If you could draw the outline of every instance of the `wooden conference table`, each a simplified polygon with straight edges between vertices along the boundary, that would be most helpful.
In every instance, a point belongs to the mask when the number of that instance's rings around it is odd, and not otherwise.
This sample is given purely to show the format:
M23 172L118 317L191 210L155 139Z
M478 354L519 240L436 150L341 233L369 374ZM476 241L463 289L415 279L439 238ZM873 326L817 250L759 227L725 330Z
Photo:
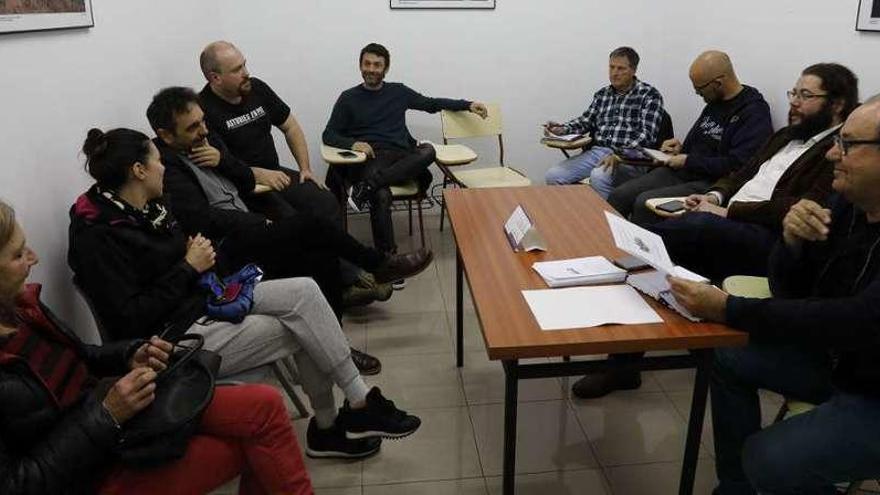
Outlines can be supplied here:
M537 261L600 255L612 259L626 254L616 248L602 211L612 208L588 187L578 185L485 189L448 189L444 193L457 248L456 287L456 357L459 368L463 365L463 318L462 295L463 274L467 276L489 359L502 361L506 378L504 440L503 494L514 494L518 379L571 376L617 369L659 370L697 367L679 490L680 494L692 494L708 388L708 375L713 348L746 345L747 335L719 324L690 322L652 299L646 298L664 320L663 324L611 325L599 328L546 331L540 329L521 293L522 289L543 289L547 286L530 265ZM502 227L517 205L522 206L546 241L548 250L543 253L513 252ZM567 356L664 350L690 350L682 355L648 356L640 362L622 363L615 361L569 361ZM520 358L560 357L559 361L521 365Z

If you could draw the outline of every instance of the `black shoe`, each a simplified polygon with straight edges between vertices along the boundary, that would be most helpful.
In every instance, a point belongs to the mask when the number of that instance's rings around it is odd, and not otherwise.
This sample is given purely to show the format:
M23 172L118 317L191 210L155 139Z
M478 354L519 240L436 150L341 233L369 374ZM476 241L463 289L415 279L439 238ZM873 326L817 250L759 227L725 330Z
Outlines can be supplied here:
M352 459L369 457L377 453L381 446L381 438L350 439L346 437L346 432L335 423L330 429L319 429L313 416L309 423L306 437L307 441L306 454L312 458L333 458Z
M615 390L629 390L638 389L641 385L641 379L640 372L635 371L614 372L600 373L595 373L587 375L576 382L572 387L572 393L577 397L585 399L599 398L606 395Z
M378 387L373 387L366 397L366 406L361 409L352 409L347 399L338 413L337 422L345 431L348 438L353 439L376 437L395 439L403 438L413 433L420 427L421 421L418 417L408 414L404 411L396 408L393 402L383 397Z
M355 211L360 212L366 209L369 203L369 200L372 195L372 187L366 182L362 181L352 186L349 192L348 199L348 203Z
M350 347L351 354L351 358L357 369L360 371L361 375L375 375L381 372L381 362L376 358L370 355L356 349Z
M423 248L419 248L418 250L404 254L392 254L376 269L372 271L375 278L378 283L382 283L391 282L411 277L425 270L431 263L433 259L433 253Z

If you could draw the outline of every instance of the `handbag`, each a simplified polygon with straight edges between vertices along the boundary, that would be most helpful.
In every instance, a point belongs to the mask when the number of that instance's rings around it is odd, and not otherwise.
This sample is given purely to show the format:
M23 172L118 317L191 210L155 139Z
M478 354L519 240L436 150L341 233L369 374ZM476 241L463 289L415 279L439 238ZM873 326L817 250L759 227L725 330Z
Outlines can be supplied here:
M221 280L214 271L202 275L198 284L208 292L206 310L206 314L210 319L227 321L239 323L249 314L254 304L253 295L256 284L262 279L263 272L256 264L248 264L235 273L226 277Z
M215 382L221 359L218 354L203 349L204 337L197 334L184 334L167 340L183 349L173 353L167 368L159 373L156 380L155 399L150 405L126 422L122 428L122 439L118 447L119 460L126 464L139 467L156 465L180 458L185 454L189 440L199 427L201 416L213 397ZM193 345L179 346L183 341L196 341Z

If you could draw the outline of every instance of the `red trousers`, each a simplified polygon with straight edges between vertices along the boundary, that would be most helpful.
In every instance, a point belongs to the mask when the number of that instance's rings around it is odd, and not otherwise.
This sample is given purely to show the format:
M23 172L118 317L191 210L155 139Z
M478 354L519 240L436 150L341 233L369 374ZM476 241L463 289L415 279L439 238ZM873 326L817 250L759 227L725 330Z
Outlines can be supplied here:
M312 495L313 491L309 477L304 465L298 443L281 396L274 388L266 385L217 386L214 397L204 413L199 434L191 439L185 457L161 467L141 470L120 466L113 468L98 490L101 495L139 495L143 494L200 495L210 492L240 475L239 495Z

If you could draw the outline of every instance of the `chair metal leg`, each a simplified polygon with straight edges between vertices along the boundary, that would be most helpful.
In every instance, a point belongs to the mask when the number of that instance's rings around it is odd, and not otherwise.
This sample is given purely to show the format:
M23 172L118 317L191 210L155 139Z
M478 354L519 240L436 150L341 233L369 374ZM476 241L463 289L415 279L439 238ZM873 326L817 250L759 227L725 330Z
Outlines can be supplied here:
M422 202L420 199L418 202L418 215L419 227L421 246L423 249L426 248L425 237L424 225L423 220L423 211Z
M297 411L302 418L307 418L311 415L296 392L294 385L292 381L292 377L288 377L288 373L294 374L296 373L291 373L291 369L289 363L283 363L284 359L273 362L272 367L276 377L287 394Z
M444 219L446 207L445 202L445 198L442 194L446 187L448 183L448 179L445 175L441 189L441 200L440 223L440 232L442 232L444 228Z
M408 214L408 218L409 236L412 236L413 232L413 225L412 204L412 200L407 200Z

